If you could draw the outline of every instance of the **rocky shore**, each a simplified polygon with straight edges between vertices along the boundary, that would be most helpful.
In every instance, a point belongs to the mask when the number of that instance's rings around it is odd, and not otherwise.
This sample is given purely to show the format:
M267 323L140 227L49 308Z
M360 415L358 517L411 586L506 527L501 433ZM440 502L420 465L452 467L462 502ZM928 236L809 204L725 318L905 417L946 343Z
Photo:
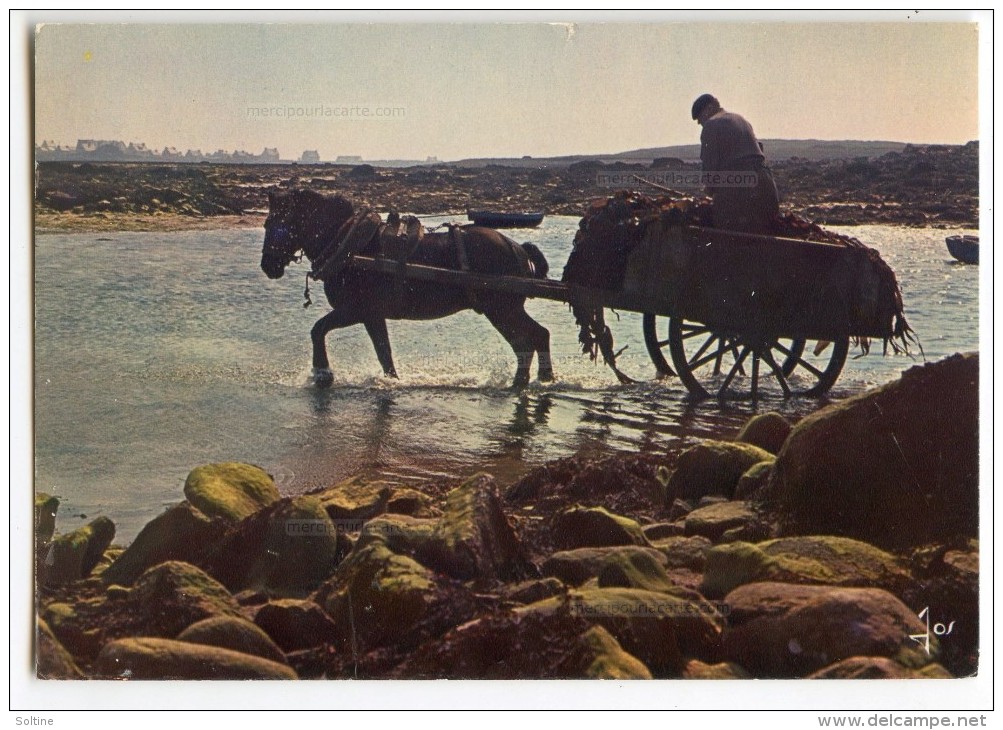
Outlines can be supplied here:
M794 425L773 412L755 416L729 441L705 441L675 457L634 452L603 458L572 456L535 469L513 484L501 485L489 474L474 474L460 484L430 482L417 489L353 478L307 495L282 498L266 470L235 462L194 468L177 503L150 522L127 548L114 546L114 523L105 516L69 533L57 534L58 500L40 493L35 498L38 593L38 676L45 678L185 679L398 678L941 678L969 676L978 670L978 354L967 354L912 368L893 383L821 409Z
M306 186L322 193L338 193L381 210L391 209L418 214L465 215L469 207L521 211L543 211L551 215L582 216L591 199L610 196L616 188L599 183L601 176L650 176L698 172L699 167L671 157L645 163L582 161L562 166L527 162L524 167L495 165L465 167L443 164L408 168L375 168L369 165L256 165L45 162L37 165L34 216L36 230L170 230L260 226L267 211L267 188ZM978 143L961 146L906 146L902 152L891 152L875 158L811 161L795 158L771 161L785 208L824 225L887 224L952 228L978 228ZM648 194L658 192L635 181L628 185Z

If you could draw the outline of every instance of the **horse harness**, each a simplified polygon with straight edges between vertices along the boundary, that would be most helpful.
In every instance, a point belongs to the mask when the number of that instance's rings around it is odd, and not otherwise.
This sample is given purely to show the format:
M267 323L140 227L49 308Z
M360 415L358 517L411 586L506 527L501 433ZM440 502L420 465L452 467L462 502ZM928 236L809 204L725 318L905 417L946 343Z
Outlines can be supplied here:
M365 248L374 238L378 238L378 257L395 260L398 265L394 280L396 293L401 294L406 283L406 265L423 239L426 230L416 216L401 216L395 211L390 211L385 224L377 213L367 207L332 232L330 241L314 260L312 270L307 273L304 294L304 308L309 307L312 302L309 289L310 280L325 281L338 275L345 268L352 256ZM459 270L465 273L471 272L464 233L460 224L445 223L449 240L455 252ZM536 272L533 263L522 247L503 236L516 258L524 264L532 276ZM464 292L470 306L475 312L482 313L474 287L465 286ZM348 226L348 231L340 241L338 234Z

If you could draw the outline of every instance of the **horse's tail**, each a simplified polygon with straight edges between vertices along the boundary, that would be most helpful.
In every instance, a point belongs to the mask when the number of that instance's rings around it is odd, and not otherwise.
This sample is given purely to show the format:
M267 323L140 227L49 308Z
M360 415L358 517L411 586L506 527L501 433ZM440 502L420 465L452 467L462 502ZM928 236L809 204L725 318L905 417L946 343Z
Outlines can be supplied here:
M528 242L520 244L529 258L531 264L533 277L538 278L545 279L549 270L549 265L544 255L536 245Z

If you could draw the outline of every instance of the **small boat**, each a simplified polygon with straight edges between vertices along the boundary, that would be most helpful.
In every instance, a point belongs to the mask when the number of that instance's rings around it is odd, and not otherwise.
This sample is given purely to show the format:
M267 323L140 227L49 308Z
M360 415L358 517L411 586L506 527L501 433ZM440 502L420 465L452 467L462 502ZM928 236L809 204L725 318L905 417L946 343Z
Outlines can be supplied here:
M954 235L946 238L946 244L949 251L954 258L966 264L979 264L979 237L972 235Z
M545 212L518 213L468 210L467 217L477 225L493 228L535 228L541 224L545 216Z

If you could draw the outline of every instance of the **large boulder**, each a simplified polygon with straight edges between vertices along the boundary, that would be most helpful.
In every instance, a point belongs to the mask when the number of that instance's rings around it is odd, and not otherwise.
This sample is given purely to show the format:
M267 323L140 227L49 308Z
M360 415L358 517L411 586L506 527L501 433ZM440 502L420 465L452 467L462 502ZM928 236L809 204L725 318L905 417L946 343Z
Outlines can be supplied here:
M613 554L619 554L627 559L635 553L643 552L664 566L667 561L664 555L654 548L629 545L623 546L580 548L552 553L542 564L540 569L543 576L554 577L571 586L578 586L592 578L597 577L602 566L607 557Z
M200 466L191 471L187 478L184 488L184 495L192 505L209 517L219 517L232 522L238 522L278 500L280 496L271 476L259 467L240 463L231 462Z
M629 545L648 546L649 543L638 523L630 518L612 513L601 507L590 508L578 506L574 506L555 515L552 522L553 540L558 546L568 549L587 547L595 547Z
M48 544L40 576L42 582L51 585L60 585L76 581L88 576L101 560L105 551L114 539L116 525L108 518L103 516L97 518L88 524L69 533L57 536Z
M685 655L714 661L718 655L723 619L712 608L700 603L664 593L631 588L590 588L586 586L515 610L518 617L533 616L570 615L604 627L615 637L625 651L638 658L657 676L678 676L685 664Z
M291 652L310 648L334 641L340 634L334 621L313 600L285 599L277 599L264 604L255 612L254 621L284 652Z
M442 516L433 519L387 514L367 522L360 534L359 543L384 542L393 552L411 557L428 568L456 579L484 585L523 578L532 572L518 539L502 508L495 482L489 474L477 474L447 494L442 507Z
M151 636L174 637L193 623L214 616L241 616L239 606L226 588L197 567L183 562L169 561L149 569L137 580L124 601L137 617L138 628L142 634Z
M669 479L666 488L666 503L671 504L674 499L696 500L709 495L722 496L729 499L733 497L739 480L746 471L756 463L773 461L774 455L757 446L746 443L707 440L688 449L679 456L675 470Z
M82 679L83 675L70 653L60 643L44 620L38 619L37 623L36 644L36 674L39 679Z
M719 597L744 584L758 581L855 587L880 587L898 594L904 592L913 581L909 571L892 555L869 544L848 538L828 536L807 536L772 540L755 544L736 542L715 547L707 553L707 563L704 573L703 590L707 596Z
M449 583L410 557L396 554L379 540L357 546L338 567L333 577L316 592L316 600L333 620L337 630L337 645L347 651L355 648L393 645L414 646L419 643L424 633L416 629L421 625L424 632L435 635L471 617L473 606L465 591Z
M790 422L777 412L769 412L754 416L744 425L735 439L736 441L751 444L759 447L772 454L778 454L792 429Z
M48 543L54 535L56 515L59 505L59 499L42 492L36 492L34 498L35 538L36 547L39 548Z
M101 651L95 663L95 672L100 676L112 679L177 679L181 680L200 679L297 679L296 673L286 665L259 657L219 647L159 638L127 638L110 642Z
M415 490L379 481L369 481L356 475L314 494L321 501L330 518L337 528L346 532L358 532L364 522L384 513L405 514L415 516L433 516L438 513L429 497Z
M792 431L776 461L768 492L782 518L782 534L835 534L853 537L890 549L977 536L979 473L978 353L971 353L908 369L898 381L822 409L801 421Z
M211 519L186 501L171 507L146 524L126 550L101 574L102 580L109 584L130 585L147 569L163 562L173 560L195 564L202 562L210 548L225 532L227 521L220 519Z
M910 608L886 591L870 588L817 588L806 592L802 586L793 599L787 599L785 611L784 584L773 583L774 595L760 590L765 602L760 613L747 601L740 617L732 610L723 639L724 658L742 666L759 678L787 678L804 677L834 663L856 656L878 656L890 658L908 668L918 669L936 660L940 650L937 638L931 635L929 648L910 637L926 633L926 626Z
M192 643L214 646L260 657L279 663L287 663L284 654L272 639L259 627L243 618L231 616L214 616L192 624L178 635L177 640Z
M305 596L332 574L342 556L348 552L347 537L336 529L319 499L315 496L305 495L281 500L247 517L229 531L206 564L208 572L234 592L252 589L283 596Z
M727 531L738 528L745 528L756 523L758 519L756 514L747 503L738 501L727 501L700 507L687 514L684 524L686 536L701 536L713 540L719 540Z

